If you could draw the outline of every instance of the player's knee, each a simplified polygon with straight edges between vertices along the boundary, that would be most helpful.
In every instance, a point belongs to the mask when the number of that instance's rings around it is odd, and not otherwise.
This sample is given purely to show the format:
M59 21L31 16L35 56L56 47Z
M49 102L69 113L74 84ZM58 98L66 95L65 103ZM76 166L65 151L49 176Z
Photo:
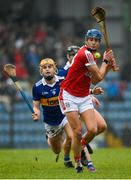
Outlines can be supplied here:
M95 136L97 133L97 127L92 127L88 129L88 133Z
M71 131L71 132L66 134L66 138L68 141L72 141L73 137L73 131Z
M80 128L78 128L74 130L74 136L79 140L81 140L82 136L82 129Z
M105 122L103 125L103 130L104 132L107 128L107 124Z
M103 123L100 129L100 133L104 132L107 128L107 124L105 123Z

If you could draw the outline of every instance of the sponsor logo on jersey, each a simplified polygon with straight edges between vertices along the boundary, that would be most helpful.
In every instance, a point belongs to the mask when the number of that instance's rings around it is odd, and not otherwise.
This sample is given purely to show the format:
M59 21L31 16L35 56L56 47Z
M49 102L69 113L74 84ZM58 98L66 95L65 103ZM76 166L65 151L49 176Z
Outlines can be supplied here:
M43 94L41 95L47 95L49 93L45 91L41 93Z
M55 106L59 105L58 98L58 96L50 98L41 98L40 103L41 101L41 105L46 106Z

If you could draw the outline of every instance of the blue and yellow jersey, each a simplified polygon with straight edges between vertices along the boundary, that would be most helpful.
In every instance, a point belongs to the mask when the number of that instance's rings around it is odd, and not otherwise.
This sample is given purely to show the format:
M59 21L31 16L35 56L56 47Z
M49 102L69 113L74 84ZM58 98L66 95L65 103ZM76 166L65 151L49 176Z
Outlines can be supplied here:
M46 83L44 78L43 78L40 80L34 85L32 90L33 98L34 101L40 101L43 111L43 121L50 125L59 125L63 119L64 117L64 115L62 114L59 106L58 97L60 89L60 83L64 78L65 77L55 76L55 83L50 85Z

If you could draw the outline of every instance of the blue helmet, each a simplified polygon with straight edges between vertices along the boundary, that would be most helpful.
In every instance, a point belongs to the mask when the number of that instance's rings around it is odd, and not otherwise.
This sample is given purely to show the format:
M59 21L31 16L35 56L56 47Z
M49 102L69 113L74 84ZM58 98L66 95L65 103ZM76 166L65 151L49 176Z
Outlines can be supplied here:
M90 38L95 38L101 40L102 36L102 34L99 30L95 29L91 29L89 30L88 30L85 36L85 39Z

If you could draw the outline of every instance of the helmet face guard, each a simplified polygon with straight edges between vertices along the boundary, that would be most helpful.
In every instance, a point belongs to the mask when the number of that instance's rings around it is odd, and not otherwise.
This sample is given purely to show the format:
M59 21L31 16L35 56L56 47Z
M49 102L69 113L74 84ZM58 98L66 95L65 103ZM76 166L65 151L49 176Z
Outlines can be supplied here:
M67 49L67 55L71 56L72 54L74 56L78 51L80 47L78 46L69 46Z
M99 30L95 29L92 29L88 30L85 36L85 40L87 40L89 38L93 38L101 40L102 36L102 34Z

